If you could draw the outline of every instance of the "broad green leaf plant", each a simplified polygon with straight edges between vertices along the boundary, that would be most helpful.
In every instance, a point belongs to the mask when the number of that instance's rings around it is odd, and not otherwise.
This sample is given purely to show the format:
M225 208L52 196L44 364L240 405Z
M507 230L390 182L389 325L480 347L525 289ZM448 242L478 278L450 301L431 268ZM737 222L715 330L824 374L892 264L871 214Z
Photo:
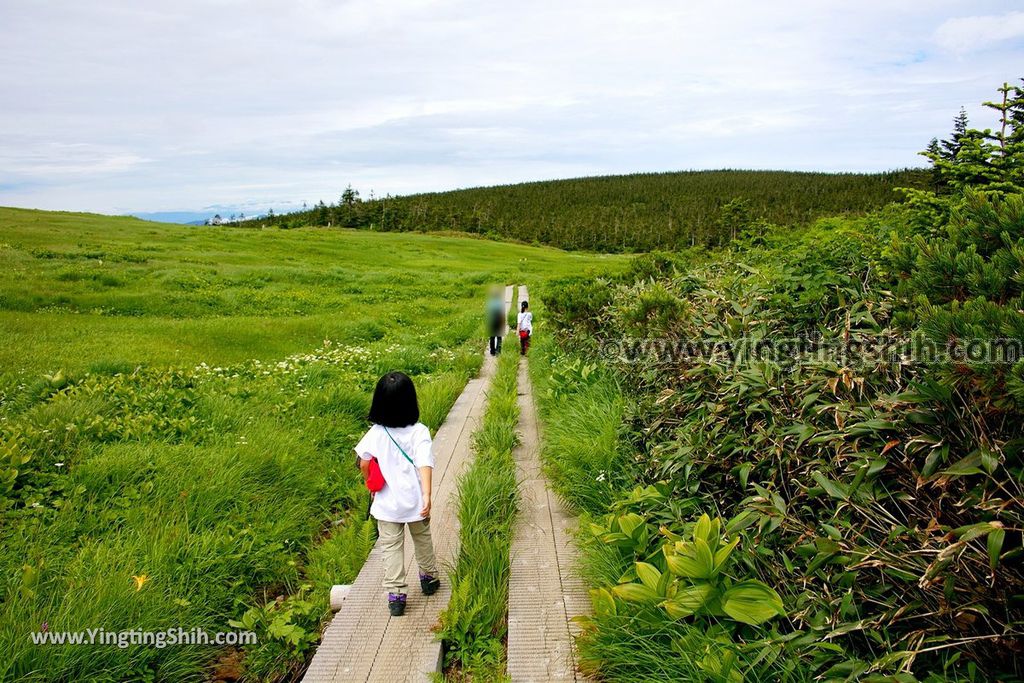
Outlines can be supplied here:
M758 625L786 612L778 592L762 582L752 579L734 581L727 573L732 557L740 539L735 535L730 541L724 534L722 520L703 514L695 524L688 540L662 526L660 532L665 538L658 551L646 561L639 561L612 589L600 588L594 591L595 609L600 613L617 613L619 601L659 606L673 620L695 617L716 620L729 619L746 625ZM602 534L605 543L620 543L627 539L636 540L647 531L639 515L633 513L616 519L619 530Z

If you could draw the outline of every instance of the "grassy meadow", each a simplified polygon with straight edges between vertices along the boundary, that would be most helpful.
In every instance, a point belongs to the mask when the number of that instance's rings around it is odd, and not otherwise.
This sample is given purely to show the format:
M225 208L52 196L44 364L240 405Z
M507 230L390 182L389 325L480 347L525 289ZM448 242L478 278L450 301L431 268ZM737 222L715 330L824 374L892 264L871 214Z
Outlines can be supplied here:
M0 209L0 443L0 680L280 680L294 674L316 643L330 585L353 579L373 542L373 527L365 521L366 496L351 459L351 447L365 428L370 393L378 376L391 368L408 372L417 383L424 421L434 430L482 359L484 297L488 284L539 280L619 267L619 259L461 237L312 228L295 230L171 226L105 216ZM32 645L31 631L160 629L255 630L260 644L244 648Z
M576 272L616 259L449 236L375 233L364 231L308 228L297 231L171 226L127 218L0 208L0 258L5 266L0 288L5 343L0 352L2 373L100 369L111 363L154 365L234 362L256 358L268 360L311 348L327 337L338 341L371 342L391 333L431 328L417 323L433 314L442 320L468 312L473 320L486 284L504 278L532 278Z

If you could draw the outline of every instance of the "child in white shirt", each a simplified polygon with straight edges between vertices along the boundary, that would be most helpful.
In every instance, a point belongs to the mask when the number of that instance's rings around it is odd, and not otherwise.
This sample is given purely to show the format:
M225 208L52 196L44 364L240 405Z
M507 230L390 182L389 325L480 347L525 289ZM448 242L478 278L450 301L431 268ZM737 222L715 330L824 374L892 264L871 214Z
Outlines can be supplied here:
M375 459L384 480L384 486L373 495L370 513L376 520L383 553L384 575L383 587L388 591L388 606L392 617L404 614L406 602L406 575L404 559L405 528L408 527L413 540L415 558L418 566L421 589L425 595L434 595L440 586L430 531L429 518L431 505L433 456L430 430L419 421L419 409L414 385L408 376L400 372L390 372L377 382L368 419L374 424L355 447L364 478L369 478L371 461Z
M519 333L521 348L521 354L526 355L532 333L532 312L529 311L529 306L528 302L524 300L521 304L521 310L517 317L517 329Z

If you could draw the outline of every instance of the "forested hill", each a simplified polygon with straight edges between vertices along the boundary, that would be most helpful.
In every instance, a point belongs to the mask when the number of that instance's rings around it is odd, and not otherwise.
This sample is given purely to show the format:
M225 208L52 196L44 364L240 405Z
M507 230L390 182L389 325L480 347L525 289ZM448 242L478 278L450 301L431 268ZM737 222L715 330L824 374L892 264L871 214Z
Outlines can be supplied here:
M381 230L455 230L553 245L565 248L604 251L642 251L696 244L719 245L746 230L757 230L763 222L784 225L801 224L822 216L870 211L898 198L895 187L926 187L928 171L910 169L873 174L725 170L635 174L536 182L364 200L348 189L336 203L321 202L308 211L270 218L274 223L292 226L312 224L370 228Z

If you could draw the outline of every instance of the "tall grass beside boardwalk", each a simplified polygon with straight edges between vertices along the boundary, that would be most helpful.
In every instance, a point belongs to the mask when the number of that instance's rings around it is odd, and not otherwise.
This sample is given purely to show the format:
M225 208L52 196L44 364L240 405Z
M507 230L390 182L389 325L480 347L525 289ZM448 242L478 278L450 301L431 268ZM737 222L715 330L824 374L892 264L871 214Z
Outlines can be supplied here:
M441 617L441 636L448 645L447 665L452 679L499 680L504 679L511 541L518 510L518 493L515 464L512 452L518 442L517 427L519 415L517 392L518 355L514 346L506 349L498 358L498 367L489 392L487 407L481 426L474 436L475 460L459 481L459 518L461 525L460 553L452 574L452 597L448 607Z
M162 422L163 408L141 409L134 382L130 401L119 394L120 379L86 377L85 384L68 389L6 423L49 430L19 438L35 453L24 485L13 493L27 497L24 506L8 496L0 530L0 653L0 680L39 681L205 680L225 653L209 646L144 647L32 645L32 632L103 629L107 632L201 628L208 632L240 630L256 632L260 643L243 649L246 680L280 680L295 673L317 640L331 585L353 581L374 542L373 525L363 520L367 493L352 462L351 445L365 426L370 374L363 386L338 358L326 357L265 375L230 367L226 373L188 373L196 421ZM436 429L479 362L475 351L417 377L425 423ZM147 426L169 432L137 441L115 435L112 429L141 430ZM79 444L79 450L43 437L57 428ZM90 381L104 391L89 398Z
M547 334L541 313L535 311L537 333L529 356L532 381L543 428L541 457L545 471L555 492L575 511L596 514L605 512L611 499L626 488L629 482L621 437L626 408L622 393L614 378L596 363L559 351L554 339Z
M756 643L749 644L750 652L745 653L714 626L667 619L653 605L633 612L603 609L601 588L619 583L634 570L634 554L630 549L606 542L591 530L643 504L645 491L635 489L641 473L633 457L632 408L615 374L587 351L587 339L555 340L553 326L546 321L542 296L534 295L531 305L535 312L535 343L528 358L542 430L542 462L550 484L563 501L580 515L579 532L575 540L580 550L579 573L592 590L594 614L585 620L581 636L577 640L580 669L602 681L685 681L714 683L773 680L797 683L810 679L802 668L781 669L772 656L754 657ZM738 677L737 662L743 660L748 678Z
M508 328L514 332L509 335L512 341L514 346L518 343L518 339L515 333L518 323L518 315L520 303L518 295L519 291L518 286L513 286L510 300L511 304L508 309L506 316L506 323Z
M624 495L632 485L625 438L626 404L622 390L612 374L596 361L586 359L587 354L573 355L564 351L554 336L555 330L544 309L542 291L533 296L535 340L528 358L530 372L541 429L541 460L549 484L566 506L580 515L581 527L608 512L611 503ZM589 586L597 586L616 582L623 572L622 556L616 549L593 541L587 534L580 534L576 540L581 550L579 571Z

